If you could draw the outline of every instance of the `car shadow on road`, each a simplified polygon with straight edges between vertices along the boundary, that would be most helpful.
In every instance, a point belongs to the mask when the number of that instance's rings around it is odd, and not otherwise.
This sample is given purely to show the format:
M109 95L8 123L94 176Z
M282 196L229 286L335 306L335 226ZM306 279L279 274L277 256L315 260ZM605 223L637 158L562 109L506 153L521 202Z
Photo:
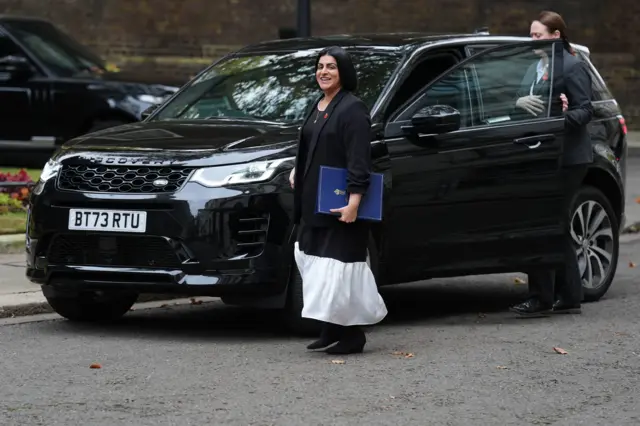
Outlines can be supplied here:
M278 311L228 306L219 301L198 305L184 305L176 306L171 302L160 308L130 312L119 321L105 324L81 324L64 321L56 324L58 331L93 335L98 334L111 337L152 338L178 340L216 340L233 341L286 339L297 338L289 333ZM526 296L526 285L509 285L505 279L493 282L485 280L477 283L472 280L459 281L441 280L432 282L385 287L381 291L390 313L379 326L386 327L478 323L478 317L483 317L482 324L502 323L516 320L507 308Z
M514 315L508 311L509 307L525 299L527 294L527 286L508 284L505 279L498 283L489 283L485 281L479 284L468 282L464 285L454 284L449 280L440 280L433 283L420 285L412 284L384 288L381 292L386 302L389 313L383 324L387 326L400 326L424 324L453 324L476 323L479 316L484 318L489 314L499 314L491 319L485 319L483 323L502 322L515 319Z

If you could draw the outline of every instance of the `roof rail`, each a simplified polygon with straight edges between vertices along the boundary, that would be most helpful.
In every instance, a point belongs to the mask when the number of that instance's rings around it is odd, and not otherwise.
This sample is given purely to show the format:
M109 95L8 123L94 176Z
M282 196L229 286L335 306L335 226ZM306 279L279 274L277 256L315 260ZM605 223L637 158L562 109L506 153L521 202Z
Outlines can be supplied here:
M480 27L474 30L474 34L490 35L489 28L490 27Z

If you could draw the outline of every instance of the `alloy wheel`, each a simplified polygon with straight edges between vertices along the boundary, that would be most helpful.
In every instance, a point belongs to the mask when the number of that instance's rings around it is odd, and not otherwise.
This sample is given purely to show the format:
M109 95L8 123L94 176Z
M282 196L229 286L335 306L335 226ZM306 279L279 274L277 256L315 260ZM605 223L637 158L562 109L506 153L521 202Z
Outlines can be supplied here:
M582 285L586 288L595 289L601 287L605 282L613 266L614 256L614 237L611 219L603 206L595 201L589 200L580 204L574 213L571 223L571 234L576 250L580 272L582 279Z

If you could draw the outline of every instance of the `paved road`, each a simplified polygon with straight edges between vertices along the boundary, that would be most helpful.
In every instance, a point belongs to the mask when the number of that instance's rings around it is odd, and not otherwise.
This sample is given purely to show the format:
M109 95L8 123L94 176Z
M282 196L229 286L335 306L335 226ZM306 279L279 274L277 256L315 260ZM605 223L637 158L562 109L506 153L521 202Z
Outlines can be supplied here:
M512 275L447 280L388 288L383 292L391 311L389 318L368 333L369 343L365 354L340 358L305 351L306 339L292 338L277 330L277 322L267 313L227 307L217 303L132 312L119 323L107 326L75 325L62 319L16 324L0 321L0 419L2 425L218 425L551 425L628 425L640 423L640 294L637 289L640 268L630 268L629 262L640 262L640 241L623 243L618 278L605 300L585 306L584 315L532 320L515 319L504 309L524 294L525 286L515 284ZM567 356L553 353L556 346L567 350ZM395 351L413 353L413 357L398 356ZM101 363L102 369L89 369L94 362ZM345 360L345 364L332 364L335 359Z
M632 225L632 224L640 221L640 203L636 200L640 200L640 157L629 157L628 162L626 192L626 205L627 225Z

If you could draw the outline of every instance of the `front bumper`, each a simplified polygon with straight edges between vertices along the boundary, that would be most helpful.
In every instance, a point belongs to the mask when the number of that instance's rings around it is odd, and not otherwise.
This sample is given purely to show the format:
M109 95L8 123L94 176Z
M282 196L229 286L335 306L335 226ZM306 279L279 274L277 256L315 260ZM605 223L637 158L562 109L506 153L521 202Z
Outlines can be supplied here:
M165 194L115 194L59 190L54 179L48 181L41 195L31 197L27 229L27 277L36 284L77 289L127 289L142 292L221 296L230 295L275 295L285 291L292 258L291 236L292 232L293 194L288 185L288 173L282 173L267 183L248 185L236 188L206 188L196 183L188 182L176 192ZM68 218L70 208L147 211L147 227L145 234L91 231L68 231Z

